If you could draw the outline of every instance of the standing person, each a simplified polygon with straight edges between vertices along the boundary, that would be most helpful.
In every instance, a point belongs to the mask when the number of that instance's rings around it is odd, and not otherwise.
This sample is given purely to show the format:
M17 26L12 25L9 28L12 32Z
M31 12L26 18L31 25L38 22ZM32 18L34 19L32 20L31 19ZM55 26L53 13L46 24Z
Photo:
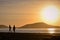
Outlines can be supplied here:
M13 27L13 31L15 32L15 24Z
M9 31L11 31L11 26L9 24Z

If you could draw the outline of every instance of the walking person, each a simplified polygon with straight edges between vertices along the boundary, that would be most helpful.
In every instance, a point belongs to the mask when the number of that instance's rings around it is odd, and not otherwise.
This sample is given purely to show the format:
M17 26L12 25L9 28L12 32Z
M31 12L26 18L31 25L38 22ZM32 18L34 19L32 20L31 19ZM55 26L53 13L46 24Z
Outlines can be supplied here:
M15 24L13 27L13 31L15 32Z
M11 31L11 26L9 24L9 31Z

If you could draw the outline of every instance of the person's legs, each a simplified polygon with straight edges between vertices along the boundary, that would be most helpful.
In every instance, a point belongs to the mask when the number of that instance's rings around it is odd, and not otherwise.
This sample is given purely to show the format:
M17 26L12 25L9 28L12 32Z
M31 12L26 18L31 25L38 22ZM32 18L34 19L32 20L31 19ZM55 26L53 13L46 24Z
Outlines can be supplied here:
M15 29L12 30L15 32Z
M14 26L13 28L13 33L14 31Z
M9 26L9 31L11 31L11 28Z

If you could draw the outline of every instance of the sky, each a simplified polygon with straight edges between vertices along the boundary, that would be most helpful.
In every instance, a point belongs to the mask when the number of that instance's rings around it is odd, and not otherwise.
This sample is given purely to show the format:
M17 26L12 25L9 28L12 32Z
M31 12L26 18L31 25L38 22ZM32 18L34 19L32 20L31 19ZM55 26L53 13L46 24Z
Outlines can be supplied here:
M21 26L27 24L29 24L37 22L41 22L40 16L40 12L43 7L47 2L48 4L50 0L0 0L0 24L8 25L12 25ZM56 6L57 4L59 8L59 3L57 2L60 2L60 1L56 0L53 0L52 3L55 2Z

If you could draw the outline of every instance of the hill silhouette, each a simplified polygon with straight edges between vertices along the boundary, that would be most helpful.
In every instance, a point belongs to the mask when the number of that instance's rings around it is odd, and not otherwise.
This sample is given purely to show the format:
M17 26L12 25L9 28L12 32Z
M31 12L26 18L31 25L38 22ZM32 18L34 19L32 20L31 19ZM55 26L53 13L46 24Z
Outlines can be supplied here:
M0 25L0 28L8 28L8 26L4 25Z
M27 24L21 27L22 28L60 28L59 26L55 26L49 25L45 23L41 22L37 22L39 23Z

